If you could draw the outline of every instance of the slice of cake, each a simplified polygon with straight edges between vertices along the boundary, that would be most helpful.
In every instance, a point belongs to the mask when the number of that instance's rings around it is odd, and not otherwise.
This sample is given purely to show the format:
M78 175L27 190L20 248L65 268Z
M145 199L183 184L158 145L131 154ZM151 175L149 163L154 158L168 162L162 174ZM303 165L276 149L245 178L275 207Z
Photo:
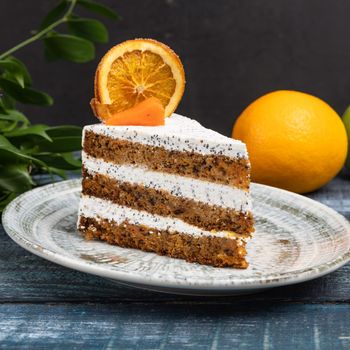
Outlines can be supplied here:
M253 223L249 193L249 174L250 166L245 145L241 142L223 136L201 126L198 122L173 113L180 101L185 88L185 75L181 60L168 46L151 39L135 39L118 44L109 50L101 60L95 74L95 95L91 102L91 108L102 123L85 127L83 135L83 170L82 193L79 212L78 228L87 239L98 239L123 247L133 248L194 262L221 267L227 266L241 268L247 268L245 244L253 231Z
M109 126L102 123L84 127L83 139L83 178L78 227L87 239L99 239L123 247L133 248L194 262L221 267L227 266L241 268L247 267L245 246L253 231L253 222L249 192L250 177L249 179L250 166L245 145L241 142L224 136L201 126L198 122L179 115L174 114L165 119L165 125L157 126Z

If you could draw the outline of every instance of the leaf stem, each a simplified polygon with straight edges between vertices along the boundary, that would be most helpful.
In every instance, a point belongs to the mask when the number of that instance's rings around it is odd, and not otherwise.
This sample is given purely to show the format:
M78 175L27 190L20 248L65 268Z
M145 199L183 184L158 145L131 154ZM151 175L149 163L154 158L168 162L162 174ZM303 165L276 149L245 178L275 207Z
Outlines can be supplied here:
M45 28L31 37L25 40L12 48L1 54L0 55L0 60L5 58L10 55L29 44L35 41L40 39L49 32L59 25L67 21L69 16L71 15L76 4L77 0L71 0L70 6L64 16L50 25Z

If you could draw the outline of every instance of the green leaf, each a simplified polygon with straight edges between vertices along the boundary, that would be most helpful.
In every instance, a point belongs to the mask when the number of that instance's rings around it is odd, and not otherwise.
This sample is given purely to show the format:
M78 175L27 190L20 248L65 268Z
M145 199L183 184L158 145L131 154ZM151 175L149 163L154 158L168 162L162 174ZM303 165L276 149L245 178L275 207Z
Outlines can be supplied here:
M113 10L109 7L92 0L78 0L78 5L79 5L94 13L104 16L110 19L115 20L121 19L119 15Z
M349 170L350 170L350 105L345 111L342 117L343 123L344 123L347 134L348 140L348 151L347 158L345 163L345 167Z
M104 24L97 20L91 19L77 18L73 18L68 21L68 27L70 32L75 35L95 42L102 43L106 43L108 40L108 32Z
M31 136L35 135L47 140L47 141L52 142L52 140L50 136L46 133L46 131L48 127L46 125L42 124L36 124L31 126L22 128L18 128L15 130L11 132L7 133L4 134L5 137L10 138L16 138L30 135Z
M57 175L63 179L67 180L66 179L68 178L65 170L54 168L56 167L49 167L48 169L49 173L56 175Z
M47 134L51 137L53 138L58 137L77 136L81 138L82 136L82 128L77 126L71 125L59 125L61 126L50 127L46 130Z
M0 131L3 133L9 132L15 129L17 125L17 122L15 121L6 121L0 120Z
M32 79L28 70L24 63L20 60L19 59L12 56L8 56L7 59L17 64L21 71L21 73L23 76L25 84L29 86L32 84Z
M13 77L16 82L22 87L31 85L31 78L29 73L27 69L23 63L19 60L13 57L8 57L0 61L0 68L1 68L6 71L7 78L8 77Z
M4 78L0 78L0 86L3 90L5 92L13 98L18 101L25 104L33 104L37 105L48 106L53 104L53 99L47 94L43 92L30 88L24 87L24 88L10 80Z
M14 109L15 107L16 102L13 98L6 94L6 95L0 91L0 108L3 110L10 109Z
M35 158L30 156L26 154L21 151L16 147L4 136L0 134L0 156L1 162L2 164L7 163L12 163L15 161L29 162L31 161L36 163L41 166L45 166L45 164Z
M66 162L75 167L76 168L71 170L80 169L81 169L82 165L82 161L80 157L78 160L73 152L69 152L67 153L63 153L61 154L63 158L64 158Z
M1 107L0 108L0 131L3 133L11 132L12 131L16 128L20 127L24 127L28 125L29 123L28 119L20 112L16 110L6 110ZM21 123L21 125L18 124Z
M24 156L25 160L26 158L26 156L19 151L21 150L19 150L13 145L11 143L5 136L1 135L0 136L0 150L5 150L14 154L14 155L18 154L20 156Z
M46 37L44 41L46 57L50 60L57 59L63 59L74 62L78 63L82 63L87 62L95 58L95 50L94 46L92 42L85 39L70 35L57 34Z
M49 142L45 140L43 140L37 143L38 151L39 152L47 152L60 153L71 152L79 150L81 150L82 146L81 145L81 136L63 136L61 137L52 137L52 142Z
M20 112L16 110L4 110L0 111L0 120L5 120L19 122L24 123L22 124L27 125L29 124L29 120L25 117L25 115Z
M28 170L28 164L18 163L16 164L9 164L4 166L0 166L0 188L4 191L8 191L18 193L18 194L28 190L34 185Z
M47 27L62 17L65 13L67 9L68 5L68 1L66 0L61 0L46 16L42 22L40 26L40 30L41 30Z
M49 167L53 167L59 169L67 170L71 170L80 169L82 164L81 161L73 157L72 153L51 153L47 152L45 153L37 154L34 156L38 159L39 159L49 166Z

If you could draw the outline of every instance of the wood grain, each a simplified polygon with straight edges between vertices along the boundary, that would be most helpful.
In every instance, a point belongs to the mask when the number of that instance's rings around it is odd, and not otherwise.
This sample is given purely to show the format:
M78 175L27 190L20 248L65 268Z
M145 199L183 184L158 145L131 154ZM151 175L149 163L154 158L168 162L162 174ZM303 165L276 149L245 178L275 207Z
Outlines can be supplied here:
M125 287L108 281L101 278L71 270L52 263L38 257L26 251L12 242L2 229L0 235L0 244L1 248L0 259L0 302L81 302L93 300L97 302L136 301L142 300L146 302L183 300L202 301L212 298L197 298L156 293ZM350 302L350 263L339 270L322 278L293 286L283 287L270 290L266 292L250 296L215 298L219 300L241 301L246 300L281 300L286 301L290 300L306 302L322 302L326 301L339 302Z
M47 348L60 349L75 348L94 349L98 348L145 349L178 349L191 347L197 349L350 349L350 264L322 278L297 285L273 289L266 292L249 296L233 297L196 297L162 294L125 287L100 278L64 268L35 256L13 243L4 232L0 231L0 348L9 349ZM308 196L332 207L350 219L350 181L344 174L324 188Z
M61 349L165 349L170 350L187 349L262 349L296 349L301 350L318 349L350 349L350 313L347 305L286 305L265 303L264 307L257 307L251 303L238 306L227 303L223 305L207 304L190 306L186 303L151 305L141 303L125 304L98 305L0 305L0 340L6 349L36 349L40 348Z

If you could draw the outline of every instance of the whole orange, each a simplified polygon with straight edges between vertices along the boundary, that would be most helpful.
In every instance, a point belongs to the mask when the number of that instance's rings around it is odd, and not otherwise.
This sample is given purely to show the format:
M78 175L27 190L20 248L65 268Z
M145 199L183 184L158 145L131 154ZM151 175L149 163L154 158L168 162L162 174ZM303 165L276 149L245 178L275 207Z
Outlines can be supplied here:
M299 193L304 193L316 190L327 183L341 170L347 155L347 136L345 128L339 116L329 105L319 98L302 92L282 90L269 93L259 98L253 102L244 110L235 123L232 134L233 137L246 143L252 167L252 181L278 187Z

